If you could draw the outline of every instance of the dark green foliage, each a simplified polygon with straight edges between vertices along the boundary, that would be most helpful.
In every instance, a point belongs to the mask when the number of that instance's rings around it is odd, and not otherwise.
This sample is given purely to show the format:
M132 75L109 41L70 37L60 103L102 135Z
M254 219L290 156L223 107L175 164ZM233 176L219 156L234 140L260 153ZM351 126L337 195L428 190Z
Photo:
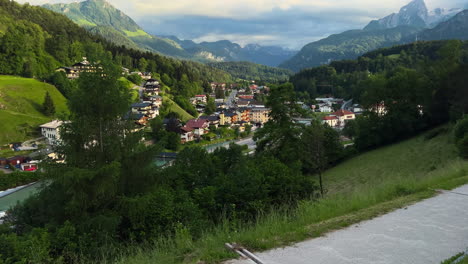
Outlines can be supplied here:
M465 116L464 118L458 121L454 129L454 136L456 144L460 154L464 159L468 158L468 116Z
M359 103L368 111L347 126L344 131L346 135L355 138L356 147L360 150L368 149L402 140L431 127L437 126L450 120L456 120L468 112L468 81L466 74L468 59L468 43L455 40L449 41L424 42L378 50L367 54L357 60L332 62L329 66L324 66L305 70L290 78L300 93L309 93L311 97L330 94L339 97L352 98L354 103ZM384 112L377 113L378 108L383 108Z
M272 87L266 104L271 110L270 116L271 120L266 123L264 127L256 132L254 139L257 145L257 151L260 153L265 152L272 155L288 165L298 161L300 153L297 150L300 141L299 139L302 128L293 121L292 118L300 116L300 109L296 102L296 97L293 85L289 83L274 87Z
M49 93L50 92L46 92L46 93L42 107L43 107L43 113L47 116L53 116L55 113L55 106L53 101Z
M174 102L178 103L177 104L191 115L196 117L197 115L198 117L198 113L194 106L191 104L187 98L188 97L179 96L177 96L174 98Z
M216 107L215 100L214 98L208 98L208 101L205 109L205 113L206 115L210 115L214 113L216 111Z
M136 85L142 85L143 79L137 74L130 74L132 75L128 75L126 78L130 81Z
M90 33L77 25L63 15L51 11L37 6L23 5L7 0L0 0L0 14L2 18L2 25L6 28L5 33L0 36L0 74L22 75L28 77L49 78L58 66L69 66L85 57L91 60L97 51L107 51L111 53L113 62L130 69L135 69L141 66L146 66L143 70L157 73L162 76L166 75L163 81L166 85L171 85L168 80L176 80L187 81L193 86L201 87L203 82L218 81L230 81L230 75L219 70L194 62L179 61L153 53L130 49L112 44L101 37ZM141 64L145 59L148 64Z
M220 69L229 73L236 79L261 81L269 83L278 83L287 81L289 78L289 76L293 74L291 71L284 69L272 67L256 64L249 62L219 62L215 63L207 63L212 67Z
M64 72L60 71L56 72L54 72L54 74L50 77L48 81L52 84L67 98L69 98L73 92L73 91L76 87L76 82L72 81L68 79L67 78Z
M36 181L40 179L42 175L38 172L26 172L16 171L14 172L9 174L5 174L2 172L0 172L0 190L4 190L27 184Z

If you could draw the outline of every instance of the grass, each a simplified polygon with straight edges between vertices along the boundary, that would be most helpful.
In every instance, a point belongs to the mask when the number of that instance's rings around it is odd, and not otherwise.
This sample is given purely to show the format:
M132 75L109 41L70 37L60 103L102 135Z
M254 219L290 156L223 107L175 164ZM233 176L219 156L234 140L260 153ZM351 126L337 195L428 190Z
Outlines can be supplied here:
M468 253L460 253L456 255L449 259L448 259L441 263L443 264L468 264Z
M92 26L90 27L98 26L96 24L92 22L85 19L77 19L79 20L75 20L78 25L83 26Z
M126 35L126 36L130 37L134 37L149 36L146 32L140 29L139 30L132 32L134 31L130 31L124 30L124 32Z
M236 242L252 250L260 251L288 245L292 243L320 236L328 232L346 227L351 225L380 215L430 197L437 193L431 189L450 189L468 183L468 163L458 158L453 146L450 142L451 134L446 133L426 141L423 135L407 141L363 154L349 160L324 173L325 185L328 190L326 198L316 201L303 201L296 209L274 210L270 213L262 215L255 222L247 224L225 223L207 232L198 239L192 239L188 233L181 231L172 239L160 239L151 247L144 249L129 249L131 256L123 256L117 263L135 264L152 263L217 263L238 256L226 250L223 245L227 242Z
M179 114L181 117L182 121L187 122L185 121L195 118L183 109L176 103L168 97L167 96L163 96L163 101L169 102L170 106L170 108L169 106L171 112L175 112Z
M129 89L132 97L131 96L131 101L134 102L138 102L139 100L139 92L137 89L133 89L133 87L136 85L134 84L126 78L124 77L120 77L119 80L125 87Z
M35 136L39 134L38 125L48 122L54 118L46 116L41 112L42 104L47 90L50 94L55 104L57 115L68 112L66 104L66 100L63 96L54 86L31 79L12 76L0 76L0 145L11 142L22 141Z

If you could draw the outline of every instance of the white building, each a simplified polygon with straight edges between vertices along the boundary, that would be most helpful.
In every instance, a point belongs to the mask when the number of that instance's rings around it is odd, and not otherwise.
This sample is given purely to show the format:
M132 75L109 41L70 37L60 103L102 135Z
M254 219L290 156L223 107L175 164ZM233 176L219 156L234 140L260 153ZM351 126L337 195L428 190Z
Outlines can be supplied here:
M54 145L60 143L60 127L63 123L63 121L58 120L54 120L50 122L40 126L41 130L41 134L48 140L49 144Z

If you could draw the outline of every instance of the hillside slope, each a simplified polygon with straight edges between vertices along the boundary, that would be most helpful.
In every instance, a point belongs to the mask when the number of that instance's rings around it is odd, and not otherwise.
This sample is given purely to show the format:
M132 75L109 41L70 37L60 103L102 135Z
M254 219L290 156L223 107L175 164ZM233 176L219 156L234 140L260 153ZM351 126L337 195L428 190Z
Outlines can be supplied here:
M66 100L63 96L54 86L31 79L12 76L0 76L0 145L12 142L21 141L39 134L37 126L53 119L53 117L49 117L44 115L41 110L42 105L46 92L49 92L55 105L57 116L61 113L68 113Z
M328 193L326 198L319 201L314 200L302 202L296 210L274 212L259 219L253 224L245 225L234 230L230 229L227 221L225 225L206 233L198 240L185 236L176 237L177 241L168 241L161 246L148 251L139 250L133 255L116 262L120 264L165 263L190 263L201 261L218 264L224 260L239 257L224 248L225 241L233 241L249 249L264 251L322 235L329 232L366 220L434 195L430 189L439 188L449 189L468 183L468 162L458 158L455 148L451 141L451 133L449 129L432 138L429 137L430 132L396 144L378 149L356 156L324 173L324 183Z
M468 40L468 10L463 10L465 11L459 13L454 17L447 21L440 24L436 28L426 30L419 35L419 39L424 40L434 40L455 39Z
M42 6L55 12L64 14L76 23L92 32L97 33L114 43L120 45L124 45L129 48L142 49L182 58L190 58L190 55L183 50L175 41L170 40L151 35L146 32L132 19L121 11L112 6L111 4L103 0L88 0L88 1L69 3L70 4L47 4Z
M280 67L296 71L306 68L330 63L332 61L347 59L353 59L365 53L379 48L392 46L401 43L402 40L410 38L423 29L407 26L400 26L395 28L379 30L352 30L330 36L324 39L308 44L302 48L302 50L292 58L278 66Z
M289 80L289 76L293 74L293 72L289 70L280 68L271 67L263 65L247 62L226 62L208 63L209 66L225 71L229 73L235 78L246 80L252 80L263 81L269 83L275 83Z

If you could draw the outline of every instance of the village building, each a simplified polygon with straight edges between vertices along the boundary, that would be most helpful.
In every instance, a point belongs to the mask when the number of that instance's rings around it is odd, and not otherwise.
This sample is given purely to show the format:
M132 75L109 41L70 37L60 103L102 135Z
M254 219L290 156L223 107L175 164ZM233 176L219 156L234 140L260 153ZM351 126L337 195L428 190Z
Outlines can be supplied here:
M195 95L196 101L199 102L203 103L207 103L207 96L205 95Z
M220 125L230 125L236 123L238 120L238 114L233 112L224 112L220 114Z
M211 88L214 92L217 89L226 90L226 83L222 83L213 82L211 83L210 84Z
M209 121L209 125L218 128L218 127L220 123L220 118L219 116L211 115L209 116L200 116L199 119L205 120Z
M249 106L250 102L251 101L245 100L238 100L240 101L236 101L238 102L236 103L239 108L244 107L245 107Z
M131 105L131 112L134 114L142 114L147 116L151 119L156 117L159 113L159 109L155 110L155 108L154 110L151 103L135 103Z
M340 126L344 126L345 125L347 121L356 119L355 118L355 114L353 112L346 110L339 110L333 113L332 114L332 115L338 117L340 125Z
M270 119L269 115L271 110L269 108L259 107L257 108L252 108L250 114L251 115L250 120L253 123L258 123L262 124L266 123Z
M52 145L56 145L60 143L60 128L63 124L63 121L58 120L54 120L50 122L40 126L41 132L42 135L47 139L48 143Z
M194 139L194 129L190 127L185 127L187 126L180 128L180 132L181 142L182 144L193 141Z
M239 121L250 122L250 115L251 109L249 108L239 108L238 111Z
M200 119L191 119L186 123L185 127L192 128L195 137L199 138L203 135L209 132L209 127L210 123L208 120Z
M132 120L135 124L142 126L146 126L148 123L149 119L147 115L139 113L135 113L129 112L124 116L124 119L128 120Z
M331 127L335 127L337 126L339 121L338 117L334 116L326 116L322 118L323 123L325 123L329 125Z

